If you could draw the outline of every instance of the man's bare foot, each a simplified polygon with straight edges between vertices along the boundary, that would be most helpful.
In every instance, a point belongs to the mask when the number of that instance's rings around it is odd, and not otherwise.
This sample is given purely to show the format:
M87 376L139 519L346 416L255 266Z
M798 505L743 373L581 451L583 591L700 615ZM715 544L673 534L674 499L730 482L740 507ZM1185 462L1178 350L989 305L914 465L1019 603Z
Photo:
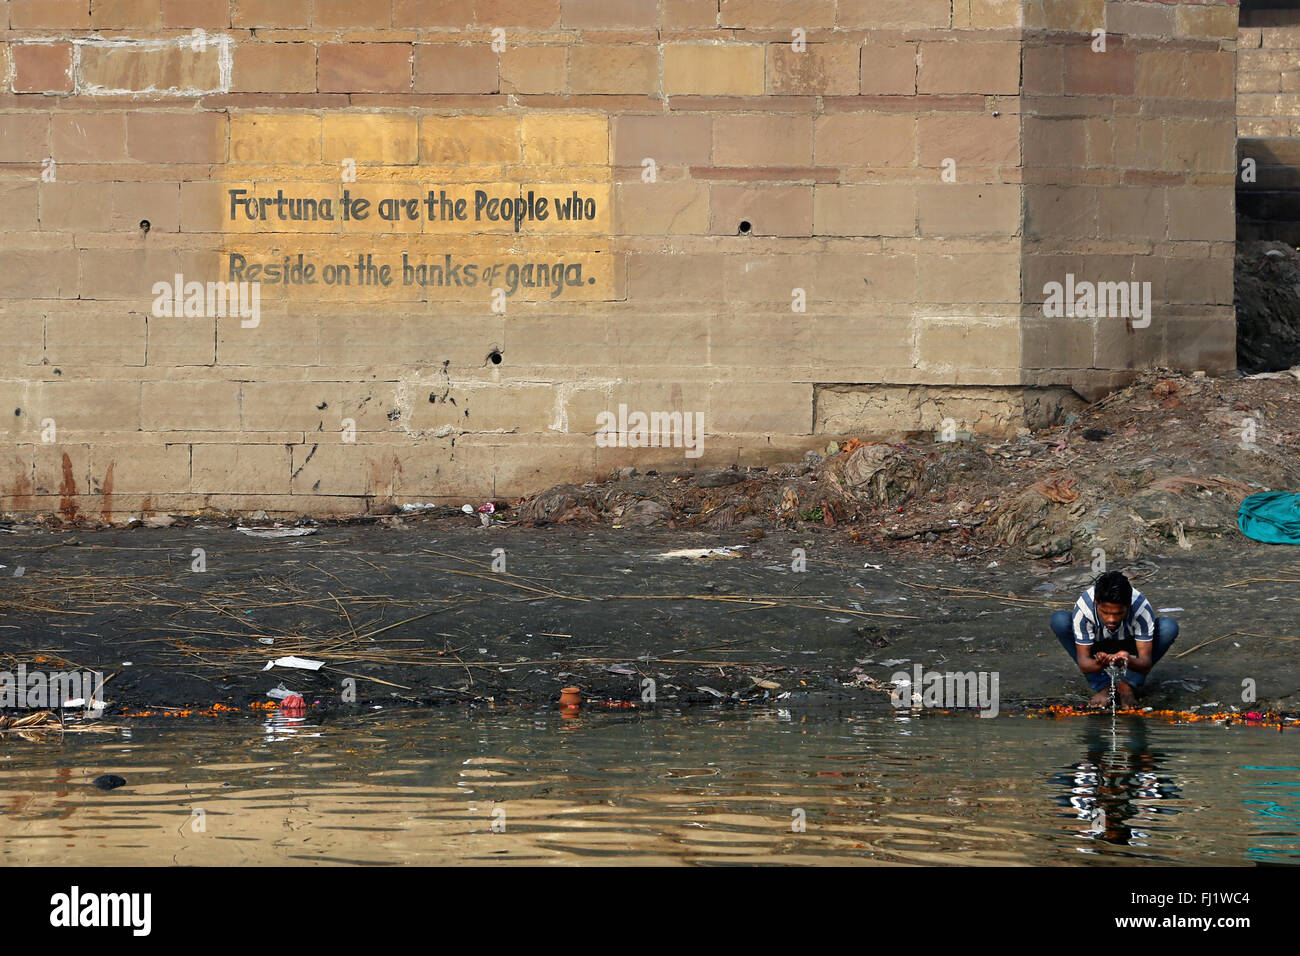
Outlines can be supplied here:
M1102 708L1110 705L1111 695L1111 688L1105 688L1094 695L1089 701L1087 706L1091 708Z
M1132 687L1127 683L1121 681L1118 684L1118 706L1122 709L1136 709L1138 703L1136 695Z

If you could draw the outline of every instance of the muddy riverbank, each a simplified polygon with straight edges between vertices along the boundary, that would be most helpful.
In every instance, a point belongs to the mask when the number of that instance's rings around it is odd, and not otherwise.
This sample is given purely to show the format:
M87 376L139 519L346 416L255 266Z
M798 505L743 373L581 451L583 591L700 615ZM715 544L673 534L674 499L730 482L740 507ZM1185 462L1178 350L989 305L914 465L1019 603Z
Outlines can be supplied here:
M258 538L224 527L59 532L31 529L0 535L0 647L6 668L89 669L105 673L109 715L268 706L267 692L282 683L319 712L377 705L530 707L555 703L563 686L579 686L591 706L648 705L745 707L765 703L892 712L886 684L900 670L997 673L1001 710L1084 702L1087 687L1048 629L1049 613L1069 606L1092 574L1085 565L998 561L985 554L960 559L875 552L834 534L717 534L569 528L468 528L454 520L320 529L302 537ZM1149 680L1143 706L1198 712L1300 711L1300 636L1295 625L1300 594L1292 549L1252 544L1238 552L1207 559L1173 553L1119 565L1158 607L1180 620L1182 636ZM316 672L266 664L288 655L323 662ZM1253 681L1255 701L1242 698L1245 681Z
M1095 403L1063 414L1049 426L990 444L961 429L964 419L945 418L945 427L933 433L846 436L810 447L802 459L760 467L637 473L628 467L599 482L557 486L520 501L512 514L522 523L713 531L751 534L803 532L815 525L874 549L953 558L988 552L1009 560L1044 558L1061 565L1090 561L1098 549L1133 561L1174 548L1203 556L1239 550L1238 507L1247 495L1300 488L1300 370L1244 378L1215 378L1156 370Z

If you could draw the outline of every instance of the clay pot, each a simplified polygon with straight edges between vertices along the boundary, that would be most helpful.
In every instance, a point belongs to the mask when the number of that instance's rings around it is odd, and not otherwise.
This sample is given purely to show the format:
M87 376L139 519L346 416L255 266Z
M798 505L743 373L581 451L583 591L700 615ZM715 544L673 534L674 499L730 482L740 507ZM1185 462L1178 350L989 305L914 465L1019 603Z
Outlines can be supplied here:
M562 689L559 703L562 709L571 710L577 710L581 704L581 696L580 689L576 687L567 687Z

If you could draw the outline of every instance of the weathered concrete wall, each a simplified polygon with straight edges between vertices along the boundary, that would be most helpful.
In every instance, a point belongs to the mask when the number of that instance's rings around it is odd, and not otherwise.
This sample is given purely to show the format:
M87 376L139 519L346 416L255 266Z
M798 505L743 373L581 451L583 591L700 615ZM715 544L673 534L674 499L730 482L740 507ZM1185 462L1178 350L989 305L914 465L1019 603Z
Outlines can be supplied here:
M0 187L7 201L0 269L1 510L58 509L107 516L152 509L356 510L365 500L503 497L617 468L769 462L797 455L831 435L938 427L1009 431L1064 393L1112 386L1130 370L1156 362L1217 371L1232 366L1230 277L1234 4L1043 0L10 0L1 3ZM1088 281L1152 280L1151 326L1133 329L1133 317L1044 318L1044 284L1069 274ZM703 449L607 447L596 425L619 410L703 415ZM186 283L253 278L247 266L303 262L298 282L260 280L257 317L230 314L188 294ZM531 194L554 211L513 224L474 217L475 201ZM277 195L329 203L334 219L281 220ZM561 221L554 205L576 193L591 215ZM889 401L817 402L882 385ZM178 315L158 287L181 276ZM1090 50L1094 30L1109 31L1106 53Z

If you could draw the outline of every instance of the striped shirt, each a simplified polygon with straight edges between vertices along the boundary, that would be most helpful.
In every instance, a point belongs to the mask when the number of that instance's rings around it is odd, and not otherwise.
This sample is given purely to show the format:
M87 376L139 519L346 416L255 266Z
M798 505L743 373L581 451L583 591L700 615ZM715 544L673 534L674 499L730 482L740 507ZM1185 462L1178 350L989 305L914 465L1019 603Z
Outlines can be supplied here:
M1149 641L1153 639L1155 627L1154 612L1148 600L1134 587L1132 594L1132 600L1127 614L1120 626L1114 631L1107 630L1101 620L1096 608L1093 587L1089 587L1077 601L1071 619L1075 643L1079 645L1091 645L1095 642L1110 640L1126 641L1130 637L1137 641Z

